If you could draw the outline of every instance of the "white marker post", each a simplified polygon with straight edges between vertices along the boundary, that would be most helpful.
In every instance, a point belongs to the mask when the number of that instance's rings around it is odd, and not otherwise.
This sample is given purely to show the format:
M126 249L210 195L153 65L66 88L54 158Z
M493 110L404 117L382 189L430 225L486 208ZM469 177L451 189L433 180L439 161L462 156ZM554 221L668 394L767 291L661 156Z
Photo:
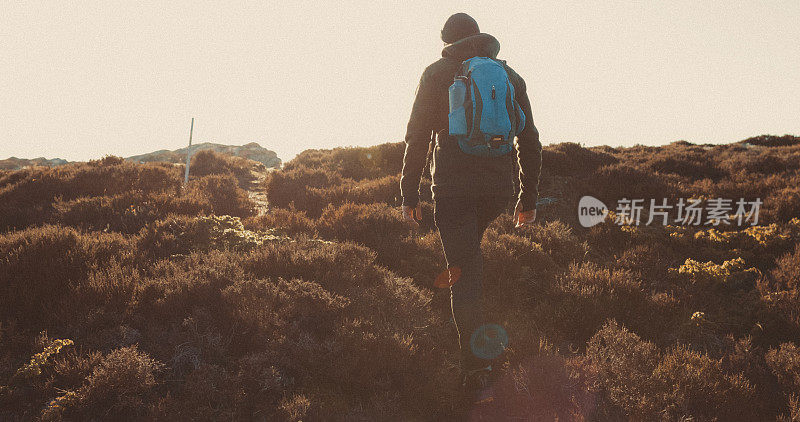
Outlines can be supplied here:
M187 155L185 167L185 177L184 186L188 183L190 163L191 152L192 138L194 118L191 119L190 134L189 141L189 145L187 149Z

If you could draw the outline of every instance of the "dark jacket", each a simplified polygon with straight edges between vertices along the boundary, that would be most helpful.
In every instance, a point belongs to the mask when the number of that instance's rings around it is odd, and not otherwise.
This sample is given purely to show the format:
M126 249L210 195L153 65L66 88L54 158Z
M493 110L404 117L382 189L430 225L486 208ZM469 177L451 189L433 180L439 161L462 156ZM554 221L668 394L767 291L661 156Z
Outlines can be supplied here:
M462 61L477 56L496 58L500 48L499 43L493 36L483 33L465 38L447 46L443 49L441 58L426 68L421 77L407 128L405 153L401 181L403 205L414 206L418 203L420 178L426 162L429 145L435 132L435 145L431 167L433 197L454 196L471 197L490 194L513 196L515 179L514 174L514 153L492 158L472 156L461 151L455 139L448 134L448 89ZM534 209L538 198L538 187L541 168L541 145L538 132L534 123L524 81L511 67L505 66L515 89L515 97L525 114L526 120L524 130L517 136L516 159L519 165L520 192L518 200L524 210Z

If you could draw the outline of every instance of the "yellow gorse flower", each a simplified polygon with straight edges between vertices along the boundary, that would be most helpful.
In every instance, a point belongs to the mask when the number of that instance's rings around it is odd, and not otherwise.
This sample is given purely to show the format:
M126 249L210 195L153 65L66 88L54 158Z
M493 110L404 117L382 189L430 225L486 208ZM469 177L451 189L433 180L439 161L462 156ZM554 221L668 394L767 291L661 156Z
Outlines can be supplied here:
M69 339L56 339L46 346L43 351L36 354L32 357L29 363L17 371L17 375L27 377L37 376L41 374L41 368L47 361L49 357L60 352L63 347L73 345L73 341Z

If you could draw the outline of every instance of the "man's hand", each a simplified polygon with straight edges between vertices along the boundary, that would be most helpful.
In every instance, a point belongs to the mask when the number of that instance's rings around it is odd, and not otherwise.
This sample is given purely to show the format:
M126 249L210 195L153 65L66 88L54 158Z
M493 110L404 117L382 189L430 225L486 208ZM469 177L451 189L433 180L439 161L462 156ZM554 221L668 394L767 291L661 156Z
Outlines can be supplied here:
M405 220L410 222L414 224L417 228L419 225L418 221L421 221L422 217L421 208L421 203L419 203L414 207L403 205L402 208L402 213Z
M519 202L515 208L513 220L515 224L515 229L523 226L532 224L535 220L536 216L536 210L535 208L531 210L523 211Z

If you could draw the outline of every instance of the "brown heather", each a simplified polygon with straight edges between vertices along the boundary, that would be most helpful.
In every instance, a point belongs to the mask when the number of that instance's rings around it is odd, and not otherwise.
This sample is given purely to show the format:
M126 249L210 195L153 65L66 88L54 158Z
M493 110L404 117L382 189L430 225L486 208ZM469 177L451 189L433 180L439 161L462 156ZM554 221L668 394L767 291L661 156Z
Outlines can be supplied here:
M397 209L403 144L305 151L262 181L269 205L259 216L247 192L264 169L249 161L202 151L194 157L190 185L182 188L182 165L128 163L116 157L52 168L38 167L0 173L0 420L626 420L705 421L800 420L800 143L797 138L763 136L728 145L696 145L681 141L660 147L586 148L570 142L545 147L540 196L559 200L541 208L537 225L515 230L508 211L489 226L484 239L486 310L491 321L505 326L511 340L506 354L497 364L496 401L475 409L459 401L455 331L449 320L449 293L431 286L444 265L430 202L424 202L420 230L405 225ZM576 202L587 193L613 206L619 198L741 197L764 200L760 227L621 227L608 221L586 230L577 224Z

